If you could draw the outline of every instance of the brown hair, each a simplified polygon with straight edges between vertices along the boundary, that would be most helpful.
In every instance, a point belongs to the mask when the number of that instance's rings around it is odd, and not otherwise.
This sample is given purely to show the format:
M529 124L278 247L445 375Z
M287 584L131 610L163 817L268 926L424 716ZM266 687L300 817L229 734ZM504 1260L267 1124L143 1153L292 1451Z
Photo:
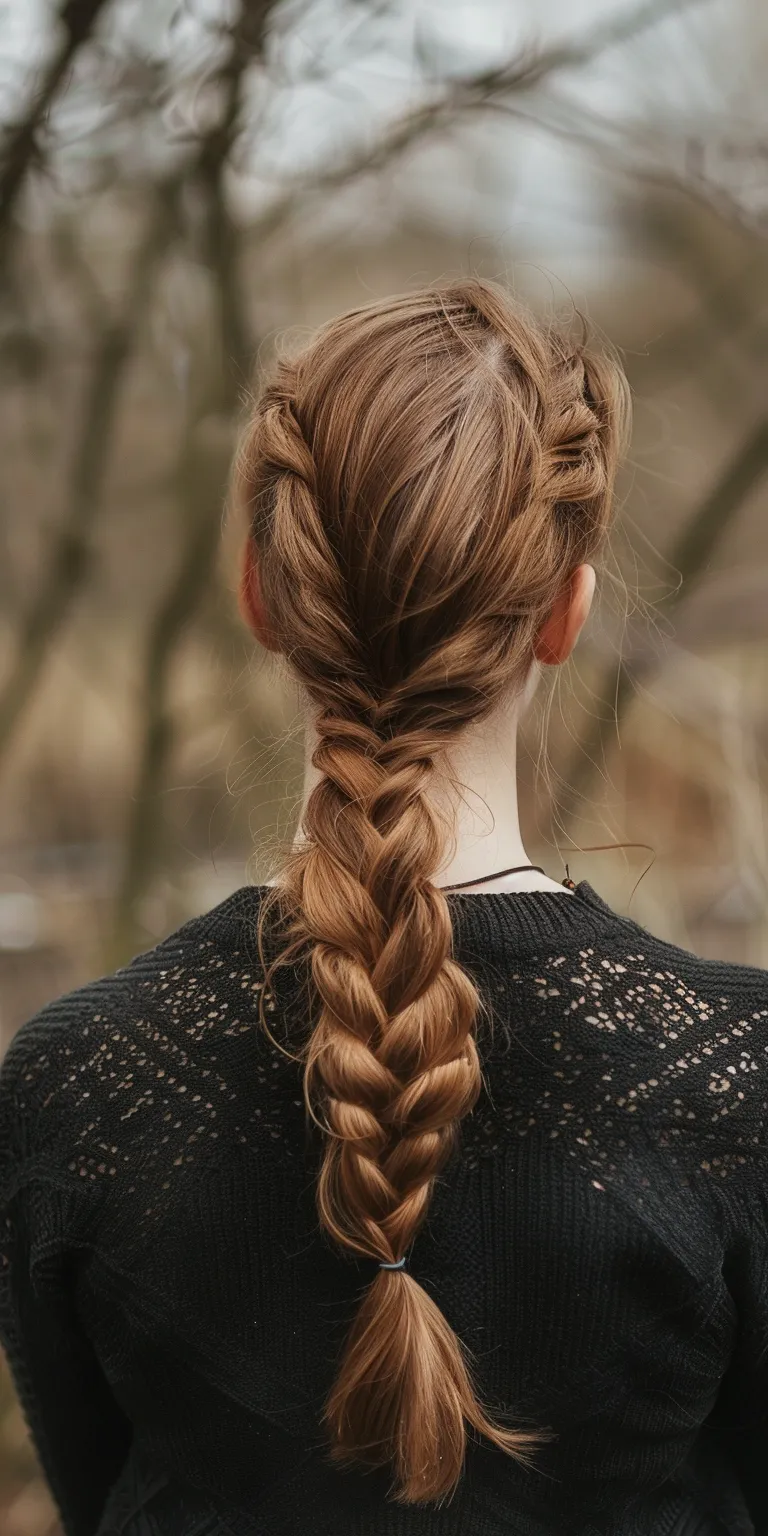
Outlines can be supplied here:
M291 849L260 914L260 944L269 912L279 908L289 942L271 968L306 950L319 1013L304 1049L306 1100L326 1134L316 1202L323 1227L347 1251L391 1264L405 1255L426 1215L435 1181L482 1086L474 1028L480 1002L476 987L453 957L449 900L432 882L444 858L448 834L429 797L443 750L526 678L536 633L575 566L595 556L610 523L614 475L626 416L627 390L620 368L525 314L498 285L470 278L357 308L324 326L294 360L280 362L253 412L235 468L235 498L247 508L268 625L313 708L318 742L312 761L322 776L307 802L300 843ZM478 1402L462 1346L432 1298L409 1271L378 1270L361 1301L325 1413L336 1459L391 1466L402 1503L428 1502L450 1495L462 1471L468 1426L525 1464L549 1432L503 1429Z

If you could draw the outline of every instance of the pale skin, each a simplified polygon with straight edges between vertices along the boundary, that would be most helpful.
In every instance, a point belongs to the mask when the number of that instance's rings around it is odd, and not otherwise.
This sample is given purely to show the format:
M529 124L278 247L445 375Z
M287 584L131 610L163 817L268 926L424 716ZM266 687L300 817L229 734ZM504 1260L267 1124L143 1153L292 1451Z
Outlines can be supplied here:
M438 792L434 803L450 807L450 821L455 830L455 846L434 881L443 887L532 862L524 846L519 825L516 777L516 740L519 721L532 696L542 667L562 665L571 654L590 611L595 587L595 571L589 564L580 564L570 575L535 640L533 664L524 690L496 710L488 719L468 729L450 755L451 767L463 787L460 799ZM266 619L259 586L257 555L249 539L244 550L239 595L240 613L258 642L271 652L278 650ZM559 881L531 871L466 887L468 891L518 891L539 889L566 890ZM305 804L320 775L310 762L317 738L310 717L305 730L305 769L301 821Z

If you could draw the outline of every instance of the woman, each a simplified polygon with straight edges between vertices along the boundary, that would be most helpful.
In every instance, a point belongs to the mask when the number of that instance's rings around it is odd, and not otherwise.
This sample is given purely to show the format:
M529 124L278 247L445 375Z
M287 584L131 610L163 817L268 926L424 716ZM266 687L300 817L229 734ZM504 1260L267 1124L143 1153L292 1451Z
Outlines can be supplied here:
M540 670L568 657L589 610L626 418L626 389L618 368L524 316L496 286L473 279L369 305L328 324L294 361L281 363L255 409L236 464L235 497L249 517L240 602L256 637L285 659L307 702L308 766L299 833L270 886L246 887L121 970L47 1007L14 1038L0 1078L2 1231L1 1338L67 1536L352 1536L732 1533L767 1530L768 1232L763 1126L768 980L760 970L699 960L613 912L588 883L559 884L529 864L514 808L516 722Z

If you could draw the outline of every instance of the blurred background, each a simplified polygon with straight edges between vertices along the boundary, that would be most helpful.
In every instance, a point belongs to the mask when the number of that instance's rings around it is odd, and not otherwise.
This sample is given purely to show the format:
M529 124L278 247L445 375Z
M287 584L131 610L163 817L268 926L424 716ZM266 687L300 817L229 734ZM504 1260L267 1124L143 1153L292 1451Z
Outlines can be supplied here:
M44 1001L126 960L249 879L267 878L280 838L291 838L301 790L302 748L298 701L276 667L243 633L235 606L238 529L224 513L228 466L251 386L274 351L338 310L426 280L472 272L501 279L537 309L568 318L577 310L620 349L634 392L636 425L599 606L575 659L526 720L520 791L527 850L554 877L588 878L607 901L662 936L704 954L768 966L766 819L768 720L768 305L768 12L759 0L655 0L70 0L6 0L0 12L0 1048ZM56 1523L7 1374L0 1360L0 1529L4 1536L54 1536Z

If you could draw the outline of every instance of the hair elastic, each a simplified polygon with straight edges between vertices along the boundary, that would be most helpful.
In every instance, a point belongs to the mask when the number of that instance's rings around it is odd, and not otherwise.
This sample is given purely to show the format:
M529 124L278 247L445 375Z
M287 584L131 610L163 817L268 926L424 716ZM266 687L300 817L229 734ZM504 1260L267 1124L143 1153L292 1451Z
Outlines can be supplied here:
M404 1255L400 1260L395 1263L391 1263L381 1262L379 1265L380 1268L388 1270L400 1270L406 1265L406 1258Z

